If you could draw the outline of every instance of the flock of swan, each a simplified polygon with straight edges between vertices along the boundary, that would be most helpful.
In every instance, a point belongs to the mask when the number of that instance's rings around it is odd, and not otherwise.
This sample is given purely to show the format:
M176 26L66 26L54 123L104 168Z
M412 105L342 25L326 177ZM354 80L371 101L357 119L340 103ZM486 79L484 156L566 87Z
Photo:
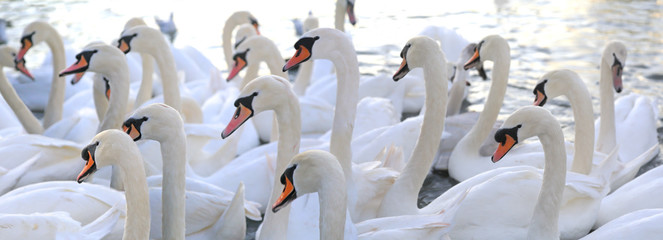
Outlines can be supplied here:
M18 50L8 45L0 45L0 65L18 70L33 88L47 83L49 91L42 120L31 113L41 108L22 97L4 73L0 76L0 92L6 103L1 106L4 122L0 138L0 237L14 239L245 239L247 218L262 222L255 238L264 239L658 239L663 233L663 167L655 168L636 178L637 171L659 153L656 100L632 93L615 100L615 93L623 91L622 72L627 60L627 45L618 41L607 42L600 60L600 119L594 119L591 96L579 74L565 68L544 73L532 88L534 106L522 106L502 122L497 120L507 89L511 58L509 43L499 35L490 35L473 44L445 27L428 27L405 43L400 54L402 62L393 76L360 76L358 57L349 34L343 32L346 18L354 25L354 0L337 0L334 29L318 27L318 19L310 14L301 24L302 30L291 57L284 58L272 40L260 34L258 18L242 10L229 16L223 29L222 44L228 72L224 76L195 48L173 48L170 42L178 35L172 20L157 20L162 31L150 27L140 18L129 19L120 35L111 42L92 42L76 53L74 65L66 66L66 51L59 33L48 23L38 21L25 25ZM492 61L491 84L482 112L459 113L467 93L469 72L476 68L484 78L483 62ZM458 183L421 209L418 204L418 195L431 168L446 170ZM562 95L569 101L575 121L575 142L566 141L559 122L543 105ZM25 66L30 47L46 42L52 53L52 62L36 73ZM66 95L69 75L81 91ZM260 75L261 61L269 67L270 75ZM285 71L297 68L298 75L291 81ZM415 115L401 121L403 114Z

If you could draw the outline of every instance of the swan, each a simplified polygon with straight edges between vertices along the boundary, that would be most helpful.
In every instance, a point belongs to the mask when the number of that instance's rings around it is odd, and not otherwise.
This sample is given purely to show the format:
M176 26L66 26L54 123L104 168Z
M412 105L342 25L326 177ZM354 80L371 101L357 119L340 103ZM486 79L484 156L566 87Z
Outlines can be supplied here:
M158 30L145 26L137 26L123 31L117 43L117 47L126 54L133 50L137 52L146 53L150 55L154 58L159 69L162 73L164 103L172 107L181 113L182 111L182 103L178 82L175 64L173 56L169 49L168 44Z
M398 178L385 195L378 211L378 216L383 217L416 213L417 200L419 191L431 166L443 131L447 104L447 94L436 94L444 91L447 87L447 70L439 67L447 64L443 53L434 40L428 37L414 37L407 42L401 53L403 60L398 70L394 75L393 79L397 81L401 79L412 69L421 67L424 71L424 78L426 85L426 106L423 116L423 122L421 126L421 132L408 162Z
M7 103L11 108L27 133L32 134L41 134L44 130L40 122L32 113L20 98L14 89L11 85L3 72L0 77L0 92ZM15 49L6 45L0 47L0 66L5 67L14 67L14 57L17 53Z
M456 225L451 231L450 237L460 239L473 238L524 239L526 235L528 239L576 239L588 233L595 218L598 207L596 203L608 192L598 179L581 174L566 171L566 157L561 126L548 110L533 106L527 106L519 109L510 115L495 135L495 140L501 143L492 158L492 162L499 162L521 140L537 135L545 151L545 165L543 170L532 166L518 166L497 168L476 175L454 186L421 210L422 213L434 212L445 206L450 199L469 190L453 220Z
M599 87L601 99L600 110L601 116L595 122L596 129L600 129L595 134L596 150L605 153L618 146L618 154L621 162L642 166L655 156L659 151L657 138L656 130L658 118L655 105L648 98L634 94L630 94L620 98L615 103L613 89L619 93L622 89L622 70L626 63L627 51L625 46L622 42L612 41L606 45L601 58ZM618 186L633 178L637 172L636 170L623 177L617 185ZM633 162L637 157L645 153L647 157L640 162ZM634 134L639 138L626 137Z
M58 32L51 26L48 23L38 21L28 24L24 29L21 41L21 47L15 58L16 69L30 78L35 80L25 66L25 55L31 47L42 42L46 42L53 53L53 72L49 97L44 113L44 117L42 122L44 130L46 129L62 118L62 112L65 95L65 79L58 75L58 72L65 67L65 60L64 45Z
M572 171L584 174L590 174L590 171L598 175L607 175L610 180L611 189L615 190L625 183L631 180L642 166L651 159L650 151L629 161L619 161L616 153L617 148L612 150L615 154L607 155L593 149L594 143L594 130L591 100L587 88L580 78L575 72L568 70L558 70L545 73L538 82L534 90L535 98L534 105L543 106L548 99L552 99L563 94L568 98L574 112L574 116L576 124L575 131L575 138L573 159L593 159L593 165L591 161L573 161ZM603 131L612 131L613 134L605 133L599 133L604 136L609 135L614 135L614 128L611 130L603 127ZM601 168L606 170L609 172L601 172ZM657 144L652 147L658 148Z
M85 162L85 166L76 179L77 182L81 183L99 168L110 165L116 166L121 169L122 175L122 179L125 184L126 206L126 218L123 239L149 239L150 231L150 204L147 183L144 176L145 171L140 157L140 153L137 146L129 136L120 130L111 129L98 133L91 141L91 143L82 150L82 157Z
M609 222L581 239L587 240L598 239L657 239L663 232L660 227L663 222L663 209L659 208L653 209L643 209L626 214Z
M222 39L222 45L226 64L228 70L232 69L233 65L233 58L232 48L233 44L231 40L233 30L238 26L245 23L249 23L253 25L257 33L259 34L259 29L258 31L259 24L256 18L252 14L247 11L238 11L231 14L226 21L223 28Z
M310 150L296 155L281 176L280 181L284 186L283 190L277 201L271 207L272 212L278 212L289 205L289 203L299 198L305 198L306 194L315 192L319 193L320 216L319 220L319 239L439 239L447 234L452 227L451 221L464 195L460 196L457 202L450 208L445 211L427 215L406 216L370 219L354 224L355 229L351 231L344 229L346 202L346 193L343 172L338 160L331 154L325 151L315 150ZM308 234L307 239L314 237Z
M185 168L190 169L186 163L186 143L182 120L178 113L172 108L163 104L152 104L138 109L123 125L123 130L129 134L135 141L145 139L158 141L161 145L161 152L164 160L162 182L163 190L162 194L163 203L162 207L163 217L162 236L167 239L177 236L184 237L185 231L185 208ZM192 230L201 229L198 225L209 226L213 225L219 219L217 215L211 219L207 219L199 217L190 219L195 221L187 224L190 233L197 235L206 235L207 230L197 232ZM238 221L243 222L245 218L243 214L227 222ZM227 191L215 193L223 198L227 198ZM244 210L244 205L242 196L242 203L234 206ZM249 208L252 203L248 203L247 212L256 208ZM173 130L165 132L158 130L164 128ZM256 210L253 214L250 218L255 219ZM226 211L239 212L235 210L226 209ZM244 232L236 234L244 236ZM152 226L153 230L158 226ZM243 186L239 190L243 191Z
M296 78L295 78L293 86L295 93L299 96L305 95L306 89L310 83L313 71L313 67L314 62L310 62L306 61L308 62L301 63L298 69L298 73ZM301 27L302 27L301 32L296 35L300 37L303 33L319 27L319 22L318 18L312 15L310 11L308 17L304 21Z

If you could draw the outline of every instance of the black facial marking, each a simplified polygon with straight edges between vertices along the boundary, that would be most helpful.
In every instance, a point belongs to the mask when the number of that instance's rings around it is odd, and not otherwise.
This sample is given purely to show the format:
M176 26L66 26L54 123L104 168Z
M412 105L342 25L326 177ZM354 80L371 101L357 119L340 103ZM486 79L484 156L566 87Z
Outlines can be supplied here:
M406 58L407 53L409 49L411 46L411 44L409 43L407 43L402 50L400 54L401 59L402 58Z
M286 169L282 175L281 176L280 181L284 186L284 191L286 186L286 178L290 180L290 181L293 185L293 189L291 193L287 195L283 201L278 205L273 207L272 210L275 213L282 208L297 198L297 195L296 190L294 187L294 179L293 175L295 170L297 166L298 165L294 164L293 165Z
M298 50L296 53L295 57L299 56L300 52L301 54L300 47L305 47L309 52L312 55L313 44L319 39L319 36L314 36L316 37L303 37L298 40L294 45L294 48ZM301 62L308 60L308 58L304 60Z
M87 71L88 68L93 55L99 51L97 50L87 50L89 51L85 51L81 52L75 56L77 60L77 62L73 65L76 65L80 63L81 59L83 59L88 63L84 66L69 72L64 72L59 74L60 77L65 76L63 75L78 73Z
M535 101L537 100L538 96L537 92L540 92L544 97L538 106L544 106L547 101L547 97L548 98L545 92L545 84L546 84L548 80L547 79L543 81L536 85L535 90L534 88L533 93L535 96Z
M249 20L251 24L255 26L259 26L259 24L256 18L250 17L249 16Z
M249 118L253 116L253 112L252 103L254 97L257 96L258 96L258 92L255 92L250 95L245 97L238 98L234 103L234 106L237 107L234 117L235 118L239 117L241 109L239 108L239 104L241 104L252 111L251 116L250 114Z
M130 52L131 50L131 44L130 44L133 38L137 36L137 33L134 33L134 34L122 37L118 40L118 46L116 47L120 48L121 46L122 41L126 42L125 43L128 47L126 51L124 53L126 54Z
M34 30L33 32L22 37L20 41L21 43L21 48L24 48L26 44L26 40L28 43L29 41L32 46L33 44L32 38L35 33L36 33Z
M132 126L134 127L137 132L138 130L139 135L134 139L132 140L136 141L140 140L142 138L142 134L140 130L142 124L149 119L148 117L144 116L141 118L130 118L126 120L123 124L123 127L126 127L126 134L130 134Z
M105 83L105 88L104 95L106 96L107 100L110 100L110 96L107 94L106 93L110 91L110 89L109 80L105 77L102 78Z
M518 143L518 139L517 134L518 129L522 127L522 123L512 128L502 128L496 131L495 136L495 141L503 145L506 143L506 135L507 135L511 136L515 141L514 145Z
M481 59L480 55L476 58L474 59L470 62L464 65L464 69L466 70L471 69L469 68L476 66L481 60L479 59ZM477 53L481 51L480 50L484 41L482 41L476 46L474 51Z
M81 155L82 159L86 162L86 166L88 161L93 161L91 167L78 178L77 181L78 183L82 183L86 178L97 170L96 159L95 161L94 156L97 146L99 145L99 141L89 145L82 149Z
M233 55L233 59L236 63L237 65L237 59L239 58L243 60L243 61L248 63L246 59L246 56L247 54L250 50L250 48L248 48L243 52L238 52Z
M623 64L622 66L622 64L616 56L615 52L614 54L613 52L614 61L612 67L618 66L618 70L616 74L616 76L621 77L622 73Z

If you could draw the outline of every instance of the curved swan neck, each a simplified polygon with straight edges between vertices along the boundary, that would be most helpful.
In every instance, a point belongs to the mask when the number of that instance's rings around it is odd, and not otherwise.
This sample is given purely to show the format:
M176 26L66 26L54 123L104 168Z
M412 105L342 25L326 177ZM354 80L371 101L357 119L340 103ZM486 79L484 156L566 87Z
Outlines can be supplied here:
M64 50L64 45L61 37L57 31L51 27L48 27L48 33L49 37L46 38L46 42L52 52L53 60L53 74L49 98L44 114L43 123L43 128L46 129L56 122L62 119L63 106L65 95L65 87L66 83L64 77L59 77L59 71L67 67L66 66Z
M118 64L107 74L111 91L110 99L107 111L97 130L99 132L109 129L119 129L123 122L123 118L126 111L128 101L129 89L129 75L128 66L126 62L122 64Z
M152 98L153 77L154 69L154 58L148 54L141 53L142 67L142 78L138 93L137 93L134 105L134 109L138 109L141 105Z
M463 70L463 63L460 62L456 64L456 69L453 83L451 89L449 93L446 114L446 116L450 116L454 115L459 114L462 106L463 98L464 93L466 88L465 83L467 76L467 71Z
M611 77L612 75L610 67L603 61L601 61L599 86L600 90L600 127L596 145L596 150L603 153L608 154L617 146L616 141L615 125L614 100L613 86Z
M299 152L301 136L301 115L299 103L296 97L290 92L289 100L278 107L274 109L275 115L279 125L278 128L279 132L278 149L274 179L274 183L269 201L270 206L274 203L280 194L282 189L280 183L280 173L284 172L291 159ZM288 222L290 207L286 206L276 214L271 211L266 211L259 239L286 239Z
M570 84L569 91L566 96L571 104L575 121L575 136L573 165L572 166L571 171L587 175L591 172L594 148L594 138L593 109L591 102L591 98L588 90L580 78L576 75Z
M344 32L345 19L347 4L347 0L337 0L336 2L335 15L335 20L334 24L336 29L340 31Z
M547 132L538 136L543 146L545 157L545 163L543 176L543 180L531 222L528 231L527 239L559 239L558 221L562 198L565 185L566 173L566 156L561 128L548 128Z
M158 40L153 43L158 45L151 54L157 62L161 74L163 89L164 103L172 107L180 113L182 113L181 108L181 98L179 88L179 82L173 55L168 44L164 38L158 38Z
M353 214L358 212L354 210L357 194L352 175L352 155L351 144L356 112L358 101L359 73L357 56L354 47L350 41L346 39L336 41L339 51L335 51L328 60L332 61L337 73L337 88L335 110L330 141L330 151L338 160L344 172L348 194L348 209ZM346 38L340 33L337 38ZM358 219L354 215L351 219Z
M177 130L172 129L168 132L170 136L161 140L161 151L163 158L163 185L162 197L163 201L162 210L163 213L162 218L163 227L162 228L162 235L164 239L185 239L185 178L186 158L186 141L183 127Z
M441 51L430 51L437 54L425 55L427 64L423 67L426 92L426 106L429 106L425 110L420 134L412 154L401 174L385 196L381 205L379 213L381 217L388 216L411 214L416 214L418 209L417 206L418 194L424 182L426 176L432 164L443 131L447 104L447 95L444 93L447 88L447 73L445 70L446 62Z
M342 175L338 174L339 175L323 175L321 181L321 185L318 191L319 197L320 213L319 220L320 232L319 230L321 240L329 240L344 239L344 230L346 218L347 206L347 189L346 191L344 180Z
M118 163L115 167L119 167L123 174L122 173L123 182L125 182L125 190L127 205L127 215L124 232L123 239L149 239L150 219L150 208L149 197L145 173L142 161L136 157L132 157L135 159L127 159L124 161L118 161ZM139 153L135 156L140 156Z
M3 70L0 74L0 93L8 104L11 107L18 119L20 121L27 133L32 134L41 134L45 131L42 126L38 120L32 113L20 98L13 87L9 82L4 73Z
M232 55L233 57L232 50L232 44L231 39L233 30L238 26L244 23L249 23L250 21L249 19L251 15L249 12L243 11L239 11L234 13L227 19L223 28L222 39L222 45L227 66L228 70L232 69L233 62Z

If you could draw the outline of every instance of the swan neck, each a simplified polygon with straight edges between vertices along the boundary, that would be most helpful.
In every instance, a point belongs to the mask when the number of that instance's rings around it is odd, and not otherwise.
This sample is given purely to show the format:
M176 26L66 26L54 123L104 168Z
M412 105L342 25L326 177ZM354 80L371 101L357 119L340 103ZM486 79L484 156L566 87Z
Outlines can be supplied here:
M120 129L127 106L129 91L129 74L126 62L122 64L116 64L117 68L115 68L106 75L109 77L109 84L111 89L110 98L107 111L97 130L99 132L109 129Z
M46 129L56 122L62 119L63 106L65 95L65 87L66 83L64 77L59 77L59 71L66 68L66 64L64 50L64 45L62 39L58 33L54 29L49 33L49 37L46 40L46 42L52 52L53 72L50 92L49 95L49 99L44 113L43 124L43 128Z
M341 31L344 32L345 15L346 11L346 0L337 0L336 2L335 15L335 20L334 24L336 29Z
M334 174L338 171L328 171L332 174L329 174L321 180L321 186L318 192L319 196L320 213L319 220L320 232L319 230L321 240L327 240L344 239L344 230L346 218L347 206L347 191L345 187L344 177L338 172L339 174Z
M138 109L141 105L152 98L153 77L154 69L154 58L148 54L141 53L142 69L142 78L138 93L137 93L134 106L134 109Z
M580 79L573 82L569 92L566 96L569 100L573 111L575 123L575 131L574 156L571 171L587 175L590 173L592 166L594 147L594 138L593 109L589 92L586 86L582 83Z
M222 44L224 55L226 62L228 71L232 68L233 62L232 55L233 57L232 48L232 44L231 39L233 31L238 25L249 22L249 16L248 12L239 11L241 12L236 12L227 19L224 25L222 35Z
M163 222L162 233L165 239L185 239L185 193L186 143L184 130L181 126L178 131L166 131L172 135L160 141L161 147L161 151L163 158L163 184L162 197L163 201L162 210L162 224Z
M463 70L463 64L461 63L456 64L456 69L453 83L451 88L449 92L447 108L446 112L446 116L450 116L459 114L462 106L463 98L466 87L465 82L467 78L467 71Z
M9 82L3 71L0 75L0 93L11 108L20 122L23 126L27 133L32 134L42 134L44 130L41 124L24 103L20 98L13 87Z
M156 61L158 66L161 73L161 77L163 81L163 91L164 103L172 107L176 110L181 114L181 99L179 87L179 81L173 56L169 46L164 38L161 38L158 42L160 43L158 48L156 48L161 50L152 54Z
M418 195L434 159L444 127L445 116L447 105L447 95L443 94L447 88L448 80L447 73L442 66L447 65L441 54L435 54L424 61L428 63L424 68L424 75L426 94L425 100L426 108L424 114L423 121L419 136L411 156L401 174L387 193L380 208L380 214L382 217L389 216L411 214L416 214L418 209L417 207Z
M561 128L551 128L545 133L538 136L540 140L545 154L545 163L543 176L543 180L531 222L528 231L528 239L559 239L559 233L558 222L566 176L566 156Z
M272 188L272 192L270 196L268 209L276 200L280 194L282 189L280 182L280 173L284 172L291 159L299 152L301 133L301 115L299 103L296 97L290 93L289 101L284 104L274 109L275 115L278 121L279 139L277 145L278 149L274 179L274 184ZM281 209L277 214L267 209L263 222L263 227L260 234L260 239L286 239L290 207L289 205Z
M603 153L608 154L617 146L616 141L616 134L614 104L614 95L613 90L612 75L610 67L603 61L601 61L599 86L600 90L600 127L596 145L596 150Z
M122 177L125 184L125 190L127 206L127 216L125 226L123 239L149 239L150 221L150 208L149 197L143 162L139 159L129 159L131 160L121 161L119 167L122 172Z

